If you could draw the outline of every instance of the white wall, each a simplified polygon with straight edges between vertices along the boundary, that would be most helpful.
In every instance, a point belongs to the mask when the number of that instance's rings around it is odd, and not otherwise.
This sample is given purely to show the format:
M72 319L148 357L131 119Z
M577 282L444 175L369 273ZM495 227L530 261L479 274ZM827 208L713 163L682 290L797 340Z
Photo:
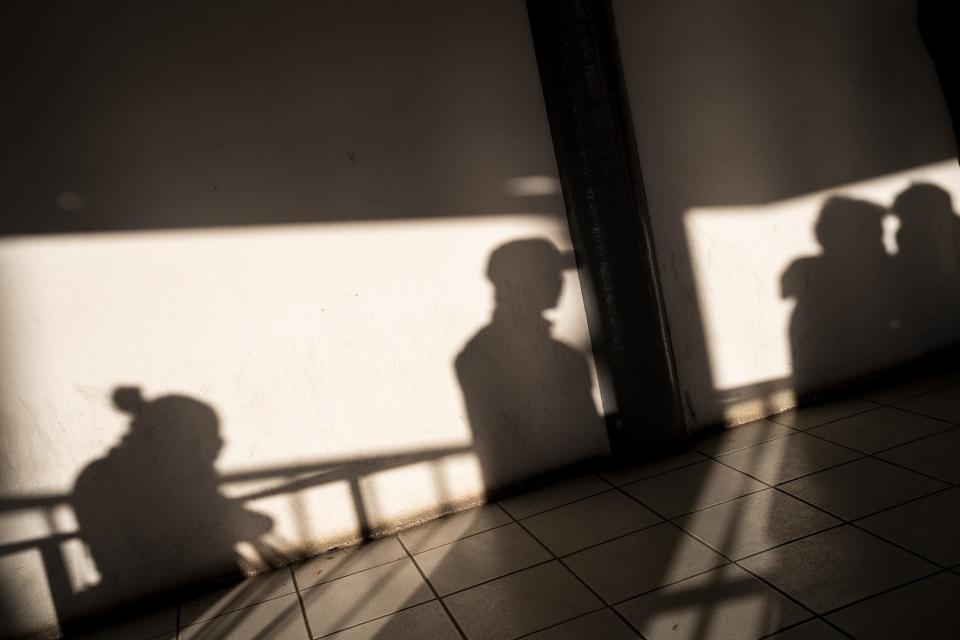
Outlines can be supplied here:
M24 6L4 44L33 66L16 76L4 132L3 238L0 242L0 635L32 631L134 597L241 566L249 571L483 499L484 490L607 452L577 272L546 274L564 285L558 305L527 272L507 276L515 287L502 310L519 327L532 299L554 324L537 322L528 334L535 346L520 353L508 339L483 343L479 357L509 381L501 363L522 358L541 384L502 393L501 406L548 413L575 397L588 399L590 422L535 433L504 410L494 438L469 420L454 364L467 341L490 321L495 295L485 271L492 251L516 239L542 238L567 251L569 241L523 3L296 3L232 5L228 13L191 5L122 8ZM571 364L570 373L550 371L549 352ZM133 407L126 387L139 387L146 405ZM188 396L161 410L166 394ZM545 266L523 256L532 273Z
M960 199L960 177L949 119L932 64L926 57L915 26L916 3L908 0L773 3L756 0L656 2L616 0L615 17L688 425L693 428L719 422L738 423L793 406L796 396L960 341L960 280L955 213L936 199L946 194ZM825 250L814 234L822 210L835 195L826 217L837 243ZM943 191L913 191L892 214L894 199L915 182L930 183ZM894 227L900 223L911 232L898 238Z

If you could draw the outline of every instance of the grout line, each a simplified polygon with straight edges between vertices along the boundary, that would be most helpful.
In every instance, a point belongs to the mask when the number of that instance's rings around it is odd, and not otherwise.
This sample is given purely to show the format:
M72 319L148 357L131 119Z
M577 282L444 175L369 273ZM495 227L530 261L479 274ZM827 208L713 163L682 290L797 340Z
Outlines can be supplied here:
M518 518L505 507L502 504L503 500L497 501L496 505L513 520L526 519L550 511L608 492L608 487L594 492L568 500L568 501L524 515ZM591 472L573 478L559 479L558 482L582 479L588 476L596 476ZM550 487L552 485L547 485L533 489L527 493L533 493ZM514 498L526 495L526 493L521 493L509 497ZM609 482L602 478L599 478L604 484L612 486Z
M960 426L960 423L955 422L927 414L921 412L916 410L905 407L899 405L899 402L904 402L899 400L897 404L883 405L885 407L920 417L948 424L954 427ZM921 396L916 396L909 399L914 399ZM942 391L945 389L940 389L937 391Z
M849 521L848 525L881 541L897 548L929 564L933 565L939 569L946 569L946 567L940 563L920 555L919 553L904 546L894 541L885 538L857 524Z
M616 489L618 485L617 485L601 475L599 471L595 471L591 474L601 481L605 483L612 489Z
M732 469L750 477L771 487L778 487L791 482L862 460L866 458L872 458L883 463L890 464L941 483L952 484L946 481L886 459L878 457L874 454L885 452L907 444L912 444L916 442L952 431L955 427L933 433L872 453L867 453L833 441L816 434L809 432L817 427L813 427L809 430L800 432L827 443L847 450L857 454L855 458L821 468L811 472L772 484L743 470L737 468L720 459L729 454L725 453L707 457L711 460L718 462ZM737 450L742 451L781 439L780 437Z
M325 633L321 636L317 636L316 640L333 636L345 631L359 627L371 622L383 619L399 613L407 611L434 602L434 599L424 601L409 605L388 613L380 615Z
M903 402L917 398L926 395L945 390L951 387L956 386L960 383L957 379L945 374L928 374L928 378L921 378L921 380L927 379L931 376L935 376L939 375L946 379L933 388L897 399L891 402L881 402L877 400L872 400L859 396L854 396L858 399L870 402L874 402L889 407L894 408L897 403ZM885 389L889 389L912 383L912 380L903 380L880 386L875 386L874 389L881 392ZM869 388L866 392L870 392ZM911 378L916 378L912 375Z
M815 536L824 533L847 526L849 523L842 521L837 523L777 544L767 548L738 557L734 558L730 556L732 562L738 563L750 559L768 552ZM714 548L710 543L692 532L684 530L686 533L709 547Z
M741 469L735 467L723 460L719 457L710 459L731 469L762 483L768 487L775 488L781 485L831 469L839 467L856 461L867 456L850 448L839 445L835 445L849 450L857 454L857 457L824 467L818 469L798 476L772 483Z
M719 568L731 563L736 565L768 586L813 615L817 615L814 611L798 600L785 592L776 586L758 576L735 560L711 545L693 536L674 521L669 519L664 519L671 525L677 529L682 535L686 535L700 542L726 560L726 563L703 572L686 577L682 579L666 585L662 585L651 591L661 589ZM645 594L639 594L620 602L632 599ZM649 507L637 499L627 494L630 497L645 506ZM652 510L662 517L664 517L658 511Z
M960 426L957 426L952 423L944 423L946 428L906 441L868 453L867 455L875 455L886 452L933 437L945 434L953 431L960 430Z
M910 414L915 416L933 420L943 423L944 428L889 446L869 452L858 449L829 439L824 436L812 432L821 427L815 427L806 432L809 435L846 448L871 456L882 453L935 436L943 434L960 428L952 423L941 421L917 414Z
M774 487L765 484L762 488L748 491L740 495L729 498L725 498L713 503L667 517L659 516L666 520L684 517L698 512L707 509L731 502L744 497L767 491ZM653 510L639 499L631 495L630 497L649 510ZM658 512L654 511L656 515L660 515ZM630 494L624 490L624 493Z
M605 602L607 601L599 595L594 589L565 563L543 542L526 527L523 523L508 512L511 518L538 544L569 574L595 597L606 608L612 611L612 613L631 629L638 632L640 631L636 629L619 612ZM612 489L612 491L617 491L617 489Z
M399 537L397 536L398 541L410 560L420 574L426 584L448 617L463 640L467 640L467 636L457 620L453 615L449 608L423 570L413 557L409 550Z
M790 430L790 432L761 441L748 444L720 452L708 453L701 449L696 448L698 443L692 443L691 448L709 459L717 456L730 454L754 447L763 444L776 441L784 438L791 437L804 432L787 426L776 423L772 423L776 426ZM727 431L732 431L751 423L739 425L724 430ZM712 436L722 435L724 432Z
M579 553L634 534L664 523L684 518L693 514L770 490L775 490L788 497L798 501L839 521L839 523L792 539L740 558L740 560L762 553L847 524L853 525L876 537L880 537L856 525L857 521L870 517L951 489L953 486L945 486L935 490L877 510L851 520L842 517L804 499L783 490L780 486L794 480L786 481L780 485L768 485L761 480L732 467L724 462L709 458L737 472L742 473L764 484L764 488L726 499L667 518L663 516L640 499L626 492L624 488L628 485L615 488L662 519L658 522L630 531L559 556L559 558L566 558ZM799 479L861 460L869 456L868 454L858 458L795 478ZM684 529L681 524L681 529L700 540L695 534ZM932 562L927 558L919 556L923 559Z
M595 547L639 532L666 522L662 519L657 521L611 537L603 540L563 554L556 556L558 559L567 557ZM483 531L470 534L456 540L426 550L413 553L411 551L411 557L415 559L418 556L430 551L438 549L455 544L462 541L479 535L483 533L487 533L494 530L504 528L515 524L520 525L523 530L529 533L529 530L520 523L524 520L535 517L536 516L529 516L520 520L514 520ZM769 490L769 486L764 488L752 493L757 493L763 491ZM608 492L618 492L617 488L613 488ZM723 501L725 502L734 500L738 498L731 498L733 499ZM536 542L540 542L538 538ZM568 505L574 503L567 503ZM606 490L604 493L608 493ZM749 493L744 495L750 495ZM716 506L715 504L710 506ZM578 502L578 500L573 502Z
M927 579L950 572L949 570L939 569L937 570L909 580L898 585L886 588L880 591L826 611L820 615L826 623L826 616L832 615L842 610L852 607L879 596L887 594L891 592L920 582Z
M845 397L802 407L795 407L786 411L763 418L779 425L793 429L799 432L805 432L811 429L845 419L853 416L860 415L873 411L888 405L854 397ZM818 407L851 400L856 400L874 405L869 408L836 418L814 425L803 428L780 423L775 418L792 411L797 412Z
M483 580L469 586L458 589L445 594L440 598L447 598L451 596L456 595L474 588L483 585L493 582L502 578L509 577L521 572L548 564L554 561L553 557L548 559L541 561L516 569L495 577Z
M791 494L783 489L781 485L786 484L786 482L773 486L772 488L787 496L800 501L807 505L841 521L846 525L850 525L863 532L886 543L896 547L926 562L934 564L936 566L940 567L941 565L899 544L889 541L884 538L869 531L858 525L853 521L833 513L803 498ZM914 500L918 500L929 495L948 489L950 487L943 487L937 491L919 496L908 501L889 506L861 517L867 517L891 510ZM822 469L821 471L825 471L856 461L856 460L852 460L845 463ZM864 456L857 459L857 460L861 460L867 457L872 457L870 456ZM716 460L722 464L726 464L721 461ZM805 476L800 477L806 477L813 474L808 474ZM821 473L819 471L813 473ZM755 556L759 554L751 554ZM800 479L799 477L794 479ZM831 527L832 529L837 527ZM809 537L808 535L803 537ZM769 551L770 549L764 550ZM829 530L826 529L822 531Z
M855 525L861 521L874 516L887 512L914 502L916 502L935 495L949 491L955 487L949 485L937 489L928 493L911 498L898 503L869 513L861 516L847 520L848 523Z
M559 560L564 560L578 554L612 542L617 541L630 536L658 526L666 523L665 518L658 521L630 531L589 545L567 553L562 554L555 556Z
M862 457L843 463L822 469L818 471L787 481L777 484L780 485L830 469L861 460L864 458L871 458L882 463L886 463L936 481L942 483L950 484L943 480L892 461L877 456L876 454L886 452L896 448L910 444L952 431L954 429L946 429L944 430L929 434L901 444L871 453L861 452L850 447L836 443L816 434L809 433L810 436L821 440L862 454Z
M514 520L496 525L489 528L464 535L454 540L413 552L407 549L406 545L401 542L401 545L411 558L432 551L455 544L458 542L498 529L514 524ZM398 534L398 541L400 539Z
M224 616L241 611L292 595L296 592L292 591L290 592L272 596L229 609L225 610L221 610L214 614L207 617L192 621L187 624L183 624L181 619L181 629L218 619ZM269 575L276 571L280 571L289 567L289 565L284 566L270 571L264 574L257 575ZM179 616L179 605L178 607L178 618ZM249 580L254 578L246 578Z
M514 522L525 520L560 509L567 506L609 493L615 488L611 486L611 487L592 494L571 500L562 504L550 507L546 509L517 518L511 514L505 509L504 510L512 520Z
M539 628L533 631L527 632L512 639L513 640L520 640L541 632L558 627L565 624L608 609L610 607L605 604L597 608L557 622L545 627Z
M819 621L831 627L840 633L843 637L850 638L853 640L859 640L847 632L828 621L822 619L818 617L814 617L798 622L764 635L756 640L775 640L776 636L782 633L796 629L804 625Z
M291 565L287 566L293 582L294 588L299 604L307 633L307 640L311 640L314 638L307 614L305 604L298 583L295 573Z
M335 578L318 582L302 588L303 592L323 585L328 584L368 571L377 568L383 567L387 565L395 563L406 558L408 556L402 556L386 562L382 562L368 567L342 575L340 575ZM288 565L293 572L295 566L298 566L303 563L298 563L295 565ZM321 556L315 556L311 560L319 557ZM359 547L361 545L355 545Z
M600 475L603 471L593 472L596 476L614 488L617 488L638 482L657 477L688 467L705 462L710 458L705 455L688 447L688 450L703 456L703 458L695 461L686 463L663 471L659 471L646 476L618 484Z

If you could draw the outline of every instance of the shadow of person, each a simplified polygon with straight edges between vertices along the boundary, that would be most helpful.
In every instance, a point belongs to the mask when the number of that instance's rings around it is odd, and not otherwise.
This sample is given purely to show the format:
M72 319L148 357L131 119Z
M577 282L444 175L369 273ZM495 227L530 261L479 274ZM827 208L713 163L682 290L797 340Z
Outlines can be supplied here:
M822 249L822 254L796 259L781 276L781 297L796 301L789 326L794 388L799 396L874 368L884 351L876 345L891 336L893 315L885 289L889 289L893 266L883 244L883 220L886 210L870 202L843 197L832 197L823 205L815 229L816 238Z
M896 265L898 298L896 316L900 330L909 341L919 341L930 346L955 341L960 291L960 221L953 209L950 195L940 187L927 183L915 183L896 196L892 208L901 223L896 237L898 249L893 261ZM943 323L943 317L954 317L954 323Z
M454 362L486 487L492 490L609 451L605 428L591 397L592 382L585 354L553 338L551 321L544 317L544 312L557 306L562 290L562 270L575 267L571 256L562 253L547 239L535 238L512 241L495 249L489 257L487 276L494 287L495 307L491 320L468 341Z
M260 540L272 530L271 518L246 509L220 492L214 462L223 446L217 414L210 405L183 395L168 395L147 401L138 388L115 388L112 398L116 407L132 416L128 433L102 457L88 464L76 479L71 498L82 538L99 575L99 582L76 594L69 607L84 615L156 593L167 592L218 577L240 576L236 545L246 541L272 563L276 552ZM151 594L143 593L143 584L150 584Z

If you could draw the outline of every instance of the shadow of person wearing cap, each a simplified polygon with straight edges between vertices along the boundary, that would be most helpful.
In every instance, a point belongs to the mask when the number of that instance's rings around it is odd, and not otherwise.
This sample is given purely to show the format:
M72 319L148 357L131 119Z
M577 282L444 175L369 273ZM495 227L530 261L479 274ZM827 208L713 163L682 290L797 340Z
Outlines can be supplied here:
M608 450L605 429L591 397L592 382L585 354L552 337L552 323L542 314L557 306L562 290L562 270L576 267L570 254L563 254L547 239L535 238L509 242L495 249L489 259L487 275L494 288L495 307L490 321L471 338L456 358L455 367L474 438L474 447L484 474L486 488L495 489L540 472L545 472Z
M218 416L210 405L184 395L167 395L147 401L136 387L119 387L113 391L114 406L132 417L128 432L102 457L88 464L76 479L71 499L81 535L99 575L99 581L78 593L67 603L58 603L58 608L74 609L60 612L61 619L140 598L145 583L157 594L219 576L240 575L244 563L235 550L239 542L247 542L267 564L281 564L285 559L264 540L274 527L271 518L249 510L221 493L214 463L224 443L220 433Z

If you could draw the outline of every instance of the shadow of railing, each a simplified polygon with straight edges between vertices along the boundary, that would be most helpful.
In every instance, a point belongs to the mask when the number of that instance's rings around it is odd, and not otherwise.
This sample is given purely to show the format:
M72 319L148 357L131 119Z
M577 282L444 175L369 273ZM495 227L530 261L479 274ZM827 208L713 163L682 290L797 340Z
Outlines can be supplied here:
M219 486L238 483L275 480L278 484L233 497L223 498L240 505L271 497L293 494L332 483L345 482L349 489L358 526L354 532L344 532L341 539L327 544L349 544L376 534L378 526L372 523L377 515L371 513L362 485L365 479L378 473L424 463L435 463L447 457L471 453L473 449L469 446L434 448L373 456L338 458L298 464L261 467L230 472L218 476ZM59 531L57 513L64 508L74 509L74 498L70 493L0 496L0 522L7 518L30 514L39 515L50 530L47 534L0 544L0 557L27 552L37 552L60 625L69 624L74 616L71 605L81 591L74 586L71 571L68 543L85 540L85 532L80 526L70 531ZM444 495L442 500L423 509L424 514L410 513L411 522L419 515L435 515L455 508ZM134 610L141 599L151 598L154 608L157 600L174 599L173 594L145 592L141 594L130 594ZM310 555L309 540L300 540L301 549L293 548L291 556L281 559L287 563ZM216 576L209 576L213 581L204 585L186 585L187 592L199 593L216 583ZM97 609L81 612L80 618L98 615ZM407 522L391 522L390 527L401 526ZM115 603L104 602L102 610Z

